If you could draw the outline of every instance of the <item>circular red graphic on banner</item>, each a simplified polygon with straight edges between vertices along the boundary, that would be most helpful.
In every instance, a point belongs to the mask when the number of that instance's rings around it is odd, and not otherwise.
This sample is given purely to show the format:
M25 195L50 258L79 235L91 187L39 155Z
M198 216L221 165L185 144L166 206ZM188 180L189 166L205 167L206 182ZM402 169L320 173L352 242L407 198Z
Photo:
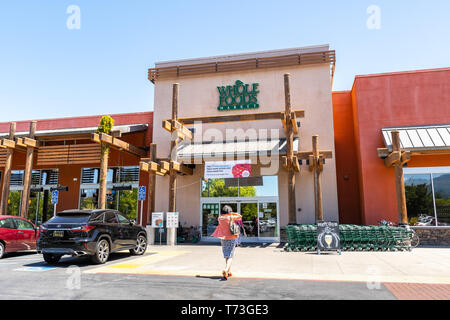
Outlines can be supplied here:
M237 164L233 166L232 171L233 177L238 177L240 178L245 177L249 177L251 172L251 164Z

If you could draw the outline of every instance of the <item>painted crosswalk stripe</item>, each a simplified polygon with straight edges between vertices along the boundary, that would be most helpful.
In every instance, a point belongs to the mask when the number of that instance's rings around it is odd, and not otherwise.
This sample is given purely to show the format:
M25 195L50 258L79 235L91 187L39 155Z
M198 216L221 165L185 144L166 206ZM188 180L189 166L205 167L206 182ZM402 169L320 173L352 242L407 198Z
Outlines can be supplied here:
M36 272L42 272L52 270L57 268L55 267L47 267L44 266L40 267L26 267L15 269L13 270L15 271L19 271Z

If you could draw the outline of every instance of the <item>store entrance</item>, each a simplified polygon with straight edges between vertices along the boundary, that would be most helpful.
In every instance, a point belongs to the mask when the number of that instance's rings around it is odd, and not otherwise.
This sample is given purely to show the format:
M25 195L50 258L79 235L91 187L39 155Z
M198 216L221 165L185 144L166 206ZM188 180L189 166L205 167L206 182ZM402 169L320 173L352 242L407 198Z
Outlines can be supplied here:
M246 200L219 200L215 203L213 199L204 200L202 204L202 240L217 240L211 236L218 224L218 218L224 206L227 205L231 207L233 211L239 213L242 217L245 233L241 235L244 242L279 241L278 218L278 199L262 197L258 199Z

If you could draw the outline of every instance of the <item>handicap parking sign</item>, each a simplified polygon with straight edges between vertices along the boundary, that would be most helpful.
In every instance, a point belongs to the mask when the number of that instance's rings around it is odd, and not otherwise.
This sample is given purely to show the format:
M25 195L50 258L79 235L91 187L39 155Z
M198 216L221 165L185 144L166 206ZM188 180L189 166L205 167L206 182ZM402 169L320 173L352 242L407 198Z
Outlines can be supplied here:
M58 190L54 190L53 192L52 190L52 198L51 203L53 204L57 204L58 202L58 198L59 194Z
M138 200L140 201L144 201L146 197L146 187L144 186L139 186L138 195Z

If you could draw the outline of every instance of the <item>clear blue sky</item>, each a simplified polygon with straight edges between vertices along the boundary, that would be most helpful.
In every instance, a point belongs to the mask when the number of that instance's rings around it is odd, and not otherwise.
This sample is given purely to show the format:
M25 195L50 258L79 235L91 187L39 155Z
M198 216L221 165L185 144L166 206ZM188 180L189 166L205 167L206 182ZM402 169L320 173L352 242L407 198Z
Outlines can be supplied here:
M410 1L403 0L283 1L230 0L226 1L198 0L169 1L107 0L43 0L39 1L1 0L0 5L0 115L0 121L20 120L144 111L153 110L153 86L147 79L147 69L159 61L323 44L328 44L336 50L337 60L334 90L350 90L355 75L429 68L450 67L450 0ZM66 12L69 5L78 5L81 11L80 30L69 30L65 24L69 16ZM366 23L370 16L366 11L370 5L377 5L381 10L381 29L369 29Z

